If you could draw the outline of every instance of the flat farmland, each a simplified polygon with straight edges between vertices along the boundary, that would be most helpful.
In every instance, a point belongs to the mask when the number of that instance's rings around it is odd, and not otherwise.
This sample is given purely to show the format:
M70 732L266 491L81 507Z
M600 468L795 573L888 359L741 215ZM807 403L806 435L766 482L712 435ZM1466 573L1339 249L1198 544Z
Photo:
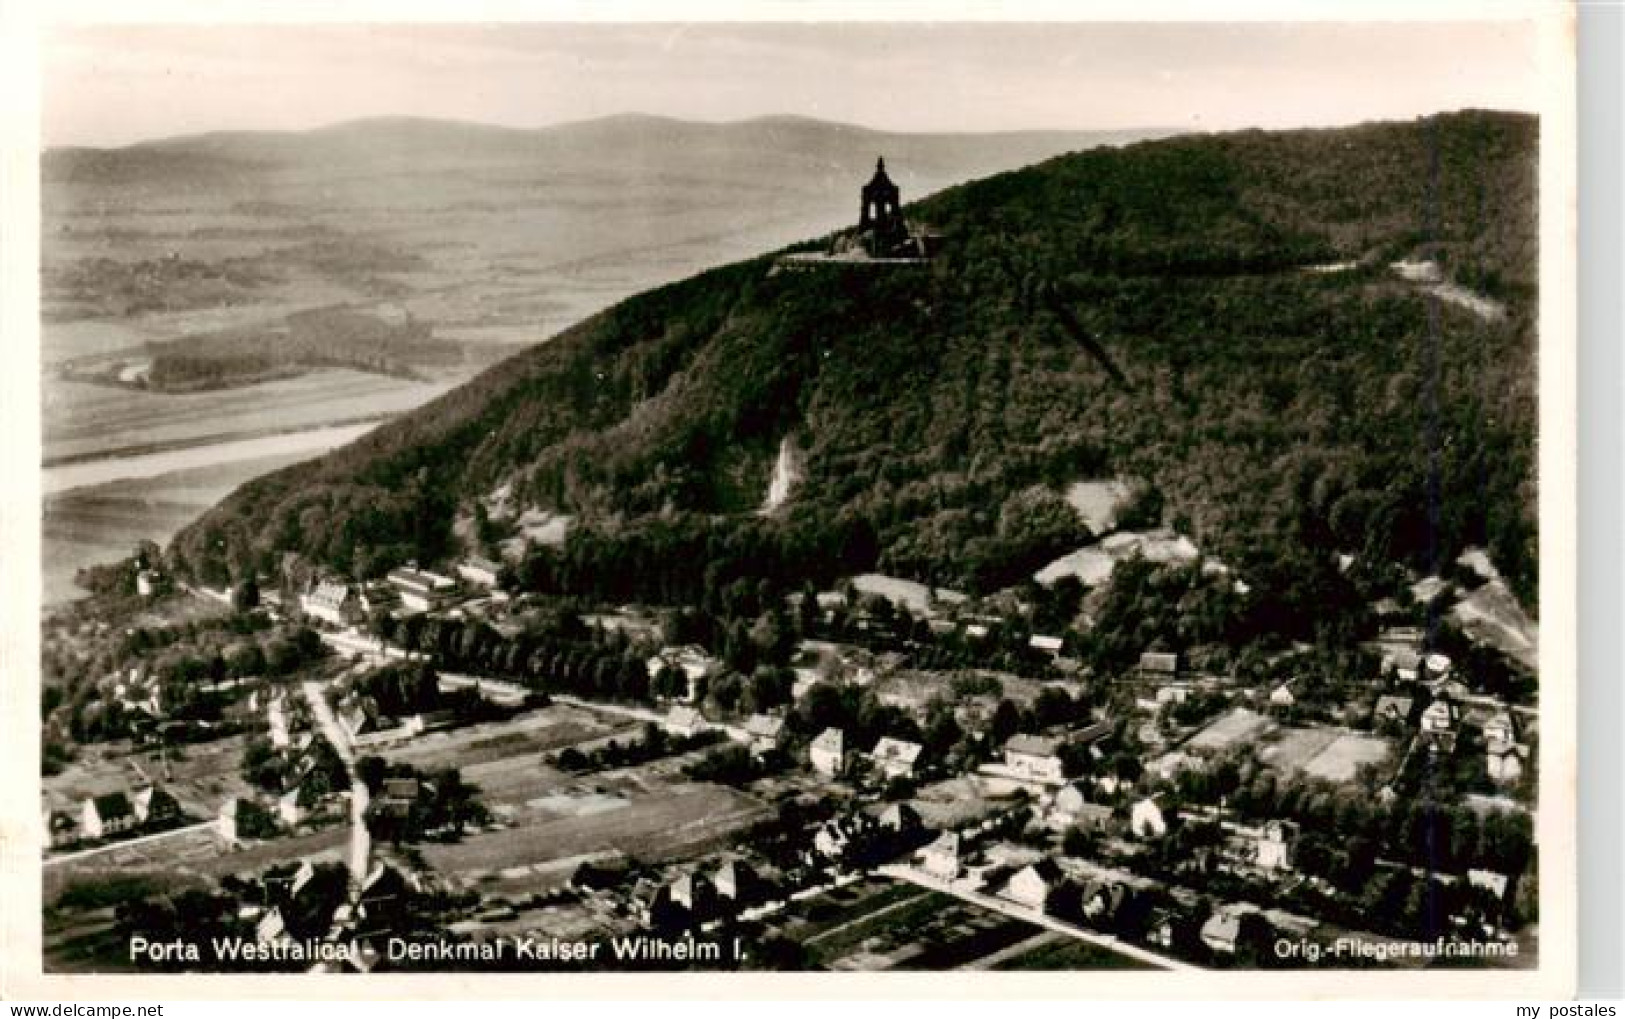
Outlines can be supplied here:
M782 934L802 944L813 966L839 970L1059 969L1146 968L1141 964L1111 951L946 894L881 879L869 879L795 904Z
M161 393L129 388L50 379L46 381L42 410L45 464L142 453L384 418L416 407L450 388L450 382L416 382L345 369L328 369L240 388L189 393ZM220 461L200 456L195 466Z
M655 794L637 795L621 792L625 805L613 804L614 792L571 797L565 789L529 809L533 822L503 830L471 835L454 844L422 846L424 858L440 872L470 880L511 876L522 870L561 859L612 849L650 862L693 854L724 842L732 834L768 815L769 809L744 793L718 786L690 783L668 786Z
M420 769L459 767L466 779L501 784L507 771L545 769L538 757L570 746L638 728L635 722L562 704L555 704L502 721L428 735L386 755L390 760L408 763Z

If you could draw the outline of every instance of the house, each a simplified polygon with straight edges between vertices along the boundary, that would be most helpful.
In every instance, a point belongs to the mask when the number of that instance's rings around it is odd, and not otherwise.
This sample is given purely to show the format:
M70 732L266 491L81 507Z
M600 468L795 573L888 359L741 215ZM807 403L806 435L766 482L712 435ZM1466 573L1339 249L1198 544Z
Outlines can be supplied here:
M1020 869L1009 881L1001 894L1005 898L1038 911L1043 911L1050 895L1064 882L1064 876L1054 860L1047 857Z
M1434 700L1424 711L1421 718L1421 727L1424 732L1447 733L1452 731L1457 717L1457 713L1453 704L1446 700Z
M1068 743L1091 746L1111 733L1114 727L1112 721L1108 718L1091 724L1068 735Z
M831 859L846 860L858 856L875 847L879 825L874 817L861 813L851 813L825 821L814 835L813 846L818 853Z
M122 790L89 797L82 802L80 827L86 838L101 838L121 834L133 828L138 822L134 809L127 795Z
M1486 748L1486 769L1489 776L1495 782L1508 785L1518 783L1524 772L1524 760L1527 754L1527 747L1510 741L1490 741Z
M43 825L47 846L54 849L72 844L79 839L80 820L69 811L56 809L47 809L43 814Z
M751 754L760 755L777 749L784 730L784 719L780 717L757 713L748 718L745 728L750 741Z
M1083 804L1074 815L1072 822L1075 827L1086 832L1105 832L1112 826L1114 818L1114 810L1104 804Z
M269 699L266 710L269 735L272 745L279 750L288 747L290 743L290 730L288 717L283 697L279 695Z
M406 905L415 891L410 881L399 869L380 861L374 864L362 881L355 912L357 918L356 931L362 936L378 934L392 929L404 914Z
M1379 724L1383 723L1396 724L1408 724L1413 704L1413 698L1394 695L1383 695L1378 698L1373 710L1373 722Z
M416 568L415 563L389 571L386 579L399 595L402 607L413 612L426 612L437 608L448 594L455 588L455 582L452 578Z
M459 577L472 584L487 588L497 588L501 565L489 559L478 556L470 556L457 564L456 571Z
M1452 661L1447 655L1435 652L1426 655L1423 659L1424 676L1427 681L1441 681L1449 678L1453 667Z
M912 777L915 773L917 762L923 749L920 744L884 736L877 742L870 755L875 766L886 778Z
M1172 949L1178 944L1183 943L1182 935L1187 928L1187 920L1174 910L1163 906L1152 910L1148 917L1145 935L1146 941L1151 945L1165 949Z
M137 790L130 799L137 824L153 827L171 822L182 816L180 804L170 793L155 785L150 785Z
M691 702L699 696L699 682L720 672L722 663L697 645L666 646L646 661L645 666L651 681L667 668L679 670L689 679L686 695L680 699Z
M951 881L957 878L961 871L961 840L958 834L950 831L941 834L918 853L921 868L925 873L942 881Z
M1119 883L1104 881L1089 881L1080 892L1078 903L1078 910L1081 915L1092 921L1109 921L1120 916L1130 900L1129 889Z
M697 709L685 706L672 707L662 724L667 731L676 736L691 738L709 729L707 721Z
M1075 815L1085 806L1091 803L1090 797L1082 784L1078 782L1074 782L1063 787L1056 793L1054 801L1054 809L1057 813L1069 816Z
M1439 699L1429 704L1421 715L1421 726L1418 739L1429 751L1449 753L1454 749L1457 736L1455 725L1458 717L1455 706L1449 700Z
M300 609L307 616L337 626L348 626L359 617L359 609L353 590L348 584L333 580L323 580L315 583L300 599Z
M1159 837L1167 833L1168 825L1167 817L1159 801L1160 796L1152 796L1134 803L1130 812L1130 832L1137 837L1144 838Z
M229 843L237 843L248 839L261 838L273 833L275 829L275 822L271 813L257 802L248 798L232 797L223 803L218 814L216 825L221 838Z
M1064 781L1063 767L1055 740L1032 735L1021 734L1012 737L1004 746L1004 759L1006 768L1020 777L1034 781L1057 785Z
M835 777L843 771L844 743L844 734L842 730L833 727L825 729L809 746L809 758L814 770L828 777Z
M1470 887L1485 889L1498 903L1505 901L1510 882L1506 875L1496 872L1478 869L1470 869L1467 875Z
M1235 953L1240 932L1240 920L1244 912L1232 906L1224 906L1214 912L1203 925L1200 931L1201 941L1216 954L1231 955Z
M1293 707L1296 703L1296 698L1291 689L1292 680L1278 686L1271 691L1268 700L1274 707Z
M1262 869L1268 871L1285 871L1293 869L1292 852L1298 833L1298 827L1294 822L1271 819L1264 824L1255 839L1255 862Z
M1148 651L1141 654L1138 666L1138 672L1142 678L1161 680L1170 680L1177 676L1180 668L1179 657L1177 653L1156 652Z
M136 580L137 594L143 598L153 597L162 587L162 575L153 569L143 569L137 572Z
M276 944L289 939L284 918L280 906L274 906L263 915L256 925L256 939L259 944L264 945Z
M736 859L730 859L723 863L712 880L712 884L718 897L736 903L750 902L757 898L762 890L763 884L761 877L747 862Z
M1028 645L1029 649L1054 658L1060 655L1063 648L1064 640L1060 637L1035 634L1029 638Z
M886 806L879 814L877 819L880 828L894 833L905 834L920 830L923 826L922 818L913 807L905 803L893 803Z
M1505 710L1500 710L1481 727L1486 744L1492 745L1498 743L1516 743L1517 735L1516 727L1511 713Z
M409 819L419 799L422 786L420 780L414 777L385 778L377 804L377 810L383 816L397 821Z

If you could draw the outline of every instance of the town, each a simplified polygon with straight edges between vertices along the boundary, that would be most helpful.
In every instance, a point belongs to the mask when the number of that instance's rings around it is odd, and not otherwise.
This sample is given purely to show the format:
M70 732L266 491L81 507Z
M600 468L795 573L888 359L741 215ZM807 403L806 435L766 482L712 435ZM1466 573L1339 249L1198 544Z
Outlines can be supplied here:
M1104 541L1120 555L1082 581L1061 566L991 600L866 573L825 591L733 582L700 606L590 605L524 591L512 563L473 553L434 569L414 564L356 583L288 555L281 573L218 590L177 583L137 554L112 626L103 597L47 621L47 670L95 675L68 700L47 690L46 867L48 942L69 966L117 960L130 940L236 938L261 947L211 962L222 969L524 968L600 964L596 944L630 936L694 937L713 950L646 964L857 969L1297 966L1337 951L1339 966L1533 956L1535 848L1530 814L1539 724L1517 667L1449 621L1493 600L1500 584L1483 554L1466 554L1452 578L1418 578L1410 603L1372 606L1381 627L1351 655L1299 643L1265 656L1157 641L1111 671L1084 662L1071 618L1080 602L1106 625L1115 595L1131 585L1244 586L1176 533L1119 531ZM476 947L526 938L580 946L535 960ZM1428 639L1428 619L1465 646L1453 656ZM173 953L143 958L147 968L200 968ZM1401 949L1412 941L1440 947L1419 957Z

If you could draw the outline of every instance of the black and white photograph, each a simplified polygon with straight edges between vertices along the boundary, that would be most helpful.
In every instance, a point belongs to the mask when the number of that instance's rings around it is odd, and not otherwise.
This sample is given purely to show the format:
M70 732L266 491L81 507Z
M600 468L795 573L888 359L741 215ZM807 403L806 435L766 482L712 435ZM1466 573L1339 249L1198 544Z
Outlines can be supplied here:
M318 976L363 987L403 975L938 974L992 982L1070 973L1075 994L1095 981L1448 980L1476 990L1572 979L1574 946L1573 421L1572 143L1549 97L1574 73L1563 3L1534 3L1438 17L1228 17L1086 20L821 18L612 21L73 22L47 25L38 41L37 550L29 647L15 727L39 738L4 808L30 839L23 884L43 977Z

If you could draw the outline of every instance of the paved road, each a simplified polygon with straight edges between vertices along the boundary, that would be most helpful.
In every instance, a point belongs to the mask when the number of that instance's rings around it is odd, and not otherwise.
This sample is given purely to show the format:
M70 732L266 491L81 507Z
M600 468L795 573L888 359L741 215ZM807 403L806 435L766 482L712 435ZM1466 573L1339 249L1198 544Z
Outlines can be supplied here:
M1049 915L1025 908L1004 900L945 883L909 866L889 865L878 868L880 874L953 896L983 908L999 912L1016 919L1055 931L1162 969L1199 973L1202 968L1189 963L1153 952L1109 935L1104 935L1067 923Z
M350 800L350 822L351 830L349 864L352 881L358 888L365 879L368 871L371 850L370 837L365 822L365 815L369 800L369 790L356 772L354 751L348 734L338 722L320 684L312 680L302 682L302 690L312 709L314 718L345 764L351 781Z

